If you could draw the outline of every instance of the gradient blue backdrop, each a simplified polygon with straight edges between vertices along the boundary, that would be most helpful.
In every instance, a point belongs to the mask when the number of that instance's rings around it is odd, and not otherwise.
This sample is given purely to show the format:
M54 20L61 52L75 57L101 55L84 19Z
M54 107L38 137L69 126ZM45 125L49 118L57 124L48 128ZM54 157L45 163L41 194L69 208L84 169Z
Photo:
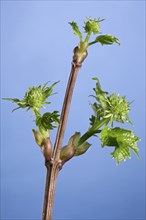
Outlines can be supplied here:
M1 1L1 59L2 97L22 97L29 86L42 84L49 80L52 82L61 80L54 90L59 93L51 98L52 103L47 109L51 111L55 109L61 110L66 85L70 70L73 49L79 41L73 34L68 22L73 20L83 27L83 20L86 16L99 17L107 19L101 23L101 33L110 33L120 38L121 46L104 46L96 45L89 48L89 55L79 74L75 89L64 142L66 144L70 136L76 131L85 132L89 125L89 118L92 112L89 103L89 96L95 83L90 79L96 76L100 78L103 89L125 95L129 101L136 100L131 106L130 117L135 126L132 128L137 136L141 138L139 145L140 151L140 161L132 152L132 159L122 162L120 166L116 166L115 161L110 158L111 149L101 149L99 141L95 138L91 138L92 147L85 155L71 160L60 173L57 185L53 219L96 219L100 220L105 219L126 219L136 220L145 219L145 155L144 132L145 116L144 94L145 50L145 1L140 1L25 1ZM34 220L41 219L45 179L45 170L43 158L33 139L31 130L34 125L32 121L31 112L26 113L23 109L12 114L11 111L15 106L8 102L2 102L1 160L1 220ZM53 141L55 138L55 131L51 133ZM131 128L127 124L124 128Z

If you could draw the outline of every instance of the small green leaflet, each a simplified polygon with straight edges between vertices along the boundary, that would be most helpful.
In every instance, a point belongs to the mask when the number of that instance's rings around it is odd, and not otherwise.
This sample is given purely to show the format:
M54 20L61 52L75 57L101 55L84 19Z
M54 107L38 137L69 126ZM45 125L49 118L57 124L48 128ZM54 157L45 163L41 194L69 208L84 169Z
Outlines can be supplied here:
M57 127L60 121L59 120L59 116L60 116L58 111L53 111L52 113L48 112L44 113L44 114L37 117L36 120L36 124L40 129L41 131L41 129L46 130L52 130Z
M137 145L137 143L140 139L136 136L134 135L132 131L117 127L113 128L108 128L106 125L103 130L102 130L100 134L100 138L102 145L102 147L107 146L115 147L115 149L111 154L113 159L114 158L115 158L118 165L123 159L125 161L127 157L131 158L130 150L133 150L135 154L139 157L138 153L139 149Z
M71 26L73 30L75 35L77 35L80 39L81 42L82 40L82 35L76 22L69 22L69 23Z
M120 45L120 43L118 39L119 38L117 38L114 36L107 34L105 35L101 35L97 37L96 38L94 41L89 43L89 46L93 44L98 43L98 42L102 44L100 45L110 45L114 43L118 43L116 44Z

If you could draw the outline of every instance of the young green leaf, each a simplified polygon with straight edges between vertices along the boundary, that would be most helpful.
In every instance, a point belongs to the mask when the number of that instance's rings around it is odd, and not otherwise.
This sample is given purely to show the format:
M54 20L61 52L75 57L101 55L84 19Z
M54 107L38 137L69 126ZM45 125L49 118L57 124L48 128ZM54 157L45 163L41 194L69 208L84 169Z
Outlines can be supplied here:
M114 158L115 158L118 165L123 159L125 161L127 157L131 158L130 151L130 149L134 151L135 154L139 157L138 153L139 149L137 145L137 143L140 139L136 136L134 135L132 131L124 129L117 127L112 129L107 127L104 127L100 134L100 138L102 145L102 147L107 146L111 146L115 147L115 149L111 154L113 159Z
M46 139L49 138L49 132L47 131L43 132L43 133L39 131L35 130L37 129L32 129L32 133L33 132L36 143L41 147Z
M114 42L119 44L119 40L115 37L111 35L107 34L105 35L101 35L95 38L95 40L89 43L90 38L92 34L97 35L95 34L100 34L100 22L104 20L105 19L95 19L87 18L86 22L85 20L84 23L84 31L86 34L84 40L83 39L81 31L80 31L78 26L76 22L69 22L70 26L71 25L75 35L76 35L79 37L80 41L77 47L75 47L74 52L73 60L74 62L79 64L79 65L84 61L87 56L88 52L87 51L88 46L89 46L98 42L99 42L103 45L106 44L110 44L114 43Z
M91 145L92 144L87 143L89 142L84 142L81 144L79 144L80 136L80 132L75 132L75 133L70 139L68 144L71 145L75 146L74 147L75 152L74 150L74 156L79 156L83 154L88 150Z
M60 116L58 111L53 111L52 113L48 112L47 112L42 115L38 115L40 116L36 117L36 124L40 129L41 131L41 129L46 130L52 130L57 127L60 121L59 120L59 116Z
M93 121L95 122L102 119L108 119L110 122L112 126L114 121L124 123L125 121L130 123L130 120L128 115L130 110L130 103L126 101L126 97L124 96L120 97L120 96L114 93L110 95L106 92L101 89L101 86L99 81L98 78L92 78L97 81L96 86L97 87L93 89L95 93L96 94L91 96L97 100L97 104L95 101L95 103L91 105L94 111L94 115L90 117L90 122L92 122L91 126L92 124L93 126Z
M7 100L12 102L13 103L17 104L18 106L18 107L13 109L12 112L13 112L18 109L21 108L26 108L26 103L22 100L20 100L16 98L3 98L3 100Z
M61 153L61 158L65 157L66 154L68 159L68 157L71 153L69 152L74 152L74 155L71 156L79 156L83 154L88 150L91 145L92 144L88 144L90 143L84 141L82 144L79 144L80 136L80 132L75 132L75 134L71 136L68 142L68 146L67 144L62 150Z
M75 151L74 157L75 156L79 156L83 154L88 150L91 145L90 143L86 142L85 141L82 145L76 146Z
M34 86L30 87L26 93L25 94L23 99L21 100L20 100L16 98L4 98L4 100L8 100L13 102L14 103L18 105L18 108L15 108L13 111L20 108L26 108L28 112L31 108L34 113L39 112L40 108L44 108L44 104L48 104L51 102L46 102L46 99L50 96L52 95L53 89L53 87L60 81L53 83L50 87L46 87L47 83L41 86L35 87Z
M80 38L80 41L82 41L82 35L76 22L69 22L69 23L71 26L74 32L74 34Z
M100 45L110 45L114 43L118 43L116 44L120 45L119 39L114 36L107 34L105 35L101 35L97 37L96 38L95 40L89 43L89 46L93 44L98 43L98 42L102 44Z

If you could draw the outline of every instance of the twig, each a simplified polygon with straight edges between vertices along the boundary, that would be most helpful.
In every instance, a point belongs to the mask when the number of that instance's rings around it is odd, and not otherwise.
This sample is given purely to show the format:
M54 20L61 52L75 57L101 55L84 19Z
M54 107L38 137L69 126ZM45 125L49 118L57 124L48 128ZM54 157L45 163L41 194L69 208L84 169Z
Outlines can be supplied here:
M76 52L76 47L74 50L74 55L71 70L70 76L69 78L65 96L60 120L60 124L57 132L56 139L54 147L52 162L52 164L49 162L46 163L47 170L46 183L44 199L44 205L43 209L42 220L51 220L52 218L52 214L54 199L54 195L56 186L56 182L58 174L62 166L60 159L60 153L62 145L64 135L67 121L70 108L71 101L74 88L78 72L80 68L82 63L86 57L87 55L87 51L84 57L78 61L75 54Z

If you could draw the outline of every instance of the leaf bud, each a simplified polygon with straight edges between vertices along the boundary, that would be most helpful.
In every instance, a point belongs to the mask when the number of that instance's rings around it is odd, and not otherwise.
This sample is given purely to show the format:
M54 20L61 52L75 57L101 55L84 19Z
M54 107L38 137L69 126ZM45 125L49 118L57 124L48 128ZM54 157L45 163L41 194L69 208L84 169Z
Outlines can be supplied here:
M82 48L84 46L81 47L77 46L79 47L75 47L73 53L74 51L73 62L76 64L80 64L80 66L83 61L84 61L88 54L87 50Z
M44 138L42 134L38 131L34 129L32 129L36 143L40 146L43 144L44 140Z
M89 142L84 142L84 143L78 146L76 146L75 151L75 156L79 156L83 154L88 150L91 145L92 144L87 143Z
M75 150L73 145L68 145L66 146L65 146L61 149L60 158L62 160L62 164L63 164L69 160L74 156Z
M98 20L89 18L88 17L86 22L84 22L85 24L84 28L86 33L90 33L90 32L94 34L96 34L100 31L100 27L99 23L105 19L101 19L99 18Z
M42 143L41 149L46 161L49 161L52 157L52 144L50 138L49 137L47 138L46 139L43 144Z

